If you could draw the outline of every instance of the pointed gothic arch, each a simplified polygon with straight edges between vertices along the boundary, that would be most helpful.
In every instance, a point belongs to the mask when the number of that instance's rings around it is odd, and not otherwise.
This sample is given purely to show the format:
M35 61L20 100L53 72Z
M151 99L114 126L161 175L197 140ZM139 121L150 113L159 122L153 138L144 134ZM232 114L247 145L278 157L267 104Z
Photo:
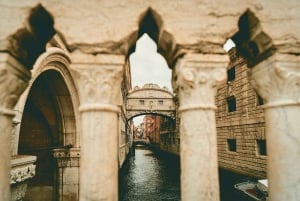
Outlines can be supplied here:
M162 17L152 8L150 7L140 15L138 25L139 25L138 30L133 32L124 40L126 44L125 47L128 47L125 53L127 60L131 54L135 51L136 45L137 40L144 34L148 34L151 39L157 44L157 52L161 54L165 59L169 67L169 68L173 69L175 65L178 58L183 57L184 53L176 42L174 36L170 33L164 29Z
M231 38L236 45L237 53L243 57L246 61L248 67L252 67L264 60L275 53L276 49L273 44L272 39L268 34L264 32L259 19L250 9L247 9L240 17L238 21L238 31Z
M7 39L8 40L7 47L7 51L19 61L28 69L31 69L38 56L45 52L46 43L53 37L56 32L54 28L54 19L52 15L40 3L32 8L25 22L25 26L19 29L14 33L10 35Z

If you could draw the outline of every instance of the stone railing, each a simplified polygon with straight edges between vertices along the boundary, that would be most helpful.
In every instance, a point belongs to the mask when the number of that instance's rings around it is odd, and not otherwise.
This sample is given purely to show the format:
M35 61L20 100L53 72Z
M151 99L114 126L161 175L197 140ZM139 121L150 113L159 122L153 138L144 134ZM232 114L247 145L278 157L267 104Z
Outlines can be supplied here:
M11 187L11 200L14 201L21 201L25 195L27 188L27 186L29 179L35 176L35 168L36 156L22 155L18 155L14 157L13 157L11 161L10 181Z

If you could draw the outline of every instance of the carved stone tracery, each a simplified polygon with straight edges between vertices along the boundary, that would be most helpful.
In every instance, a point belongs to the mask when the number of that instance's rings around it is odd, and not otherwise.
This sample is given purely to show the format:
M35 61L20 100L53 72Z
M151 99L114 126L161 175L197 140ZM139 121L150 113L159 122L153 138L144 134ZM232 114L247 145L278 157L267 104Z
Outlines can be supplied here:
M81 103L81 107L88 105L97 103L102 105L97 105L100 107L105 107L111 104L116 104L116 105L120 104L120 88L116 87L120 85L123 77L123 71L124 73L123 65L118 63L114 64L112 60L111 63L102 63L99 60L99 64L96 63L92 64L76 64L72 66L74 66L73 71L77 77Z
M27 188L27 186L28 180L35 176L35 171L36 165L34 164L36 160L36 156L30 156L20 155L13 158L12 161L10 174L11 194L11 200L14 201L21 201L25 195Z
M221 81L225 79L226 73L226 66L228 62L228 58L226 55L222 56L218 55L217 56L196 54L190 54L178 61L178 68L175 69L175 73L173 77L173 88L177 91L180 104L179 111L188 109L188 108L192 109L199 108L215 109L214 100L215 95L216 91L216 84Z
M266 102L265 107L270 107L282 105L300 105L300 81L299 60L300 56L284 55L276 54L262 62L250 71L250 81L252 85Z

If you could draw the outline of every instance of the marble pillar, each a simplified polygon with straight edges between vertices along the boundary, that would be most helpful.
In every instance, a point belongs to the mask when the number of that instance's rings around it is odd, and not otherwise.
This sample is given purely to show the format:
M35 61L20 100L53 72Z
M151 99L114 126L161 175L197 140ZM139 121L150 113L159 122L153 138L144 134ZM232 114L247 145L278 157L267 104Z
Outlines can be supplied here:
M125 60L123 56L111 55L98 55L92 58L86 58L78 56L72 64L78 83L79 88L81 120L82 121L81 140L80 175L80 201L95 201L97 200L118 201L118 117L121 91L121 82L123 78Z
M295 201L299 200L300 196L300 115L300 56L275 53L275 54L253 67L250 72L251 83L264 100L267 146L267 173L269 181L269 188L268 186L269 197L271 201L280 201L284 200Z
M228 64L228 55L188 54L178 60L173 73L173 86L178 95L179 103L180 129L181 140L180 145L181 167L181 201L197 201L201 200L210 201L219 201L218 165L217 158L216 127L215 112L216 108L215 104L216 84L226 78L226 67Z
M11 158L11 150L12 130L13 122L12 120L15 114L13 109L18 99L21 94L25 89L27 85L31 75L29 71L24 68L20 63L7 53L0 53L0 201L5 201L10 200L10 180Z

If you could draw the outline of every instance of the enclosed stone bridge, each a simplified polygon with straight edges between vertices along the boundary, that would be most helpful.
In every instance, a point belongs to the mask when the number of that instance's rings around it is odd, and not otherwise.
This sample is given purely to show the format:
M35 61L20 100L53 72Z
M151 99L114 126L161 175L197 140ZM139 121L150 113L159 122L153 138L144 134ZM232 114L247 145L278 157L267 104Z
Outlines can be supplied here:
M136 86L133 91L129 92L127 96L126 111L127 119L131 119L137 116L144 114L154 114L166 116L175 119L176 109L174 99L174 94L165 87L161 88L156 84L146 84L141 88Z

